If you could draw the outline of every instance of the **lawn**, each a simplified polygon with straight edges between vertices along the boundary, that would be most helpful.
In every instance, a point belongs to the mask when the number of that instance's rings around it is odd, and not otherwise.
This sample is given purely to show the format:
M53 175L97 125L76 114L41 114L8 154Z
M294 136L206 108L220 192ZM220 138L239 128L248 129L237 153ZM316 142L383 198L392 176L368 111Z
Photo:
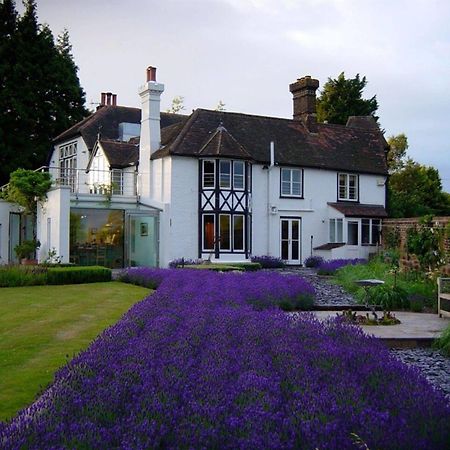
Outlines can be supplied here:
M18 410L32 402L36 396L53 378L55 371L81 350L86 349L91 341L108 326L115 323L130 307L149 293L148 289L118 282L96 283L59 286L43 286L8 288L0 288L0 420L5 420L13 416Z

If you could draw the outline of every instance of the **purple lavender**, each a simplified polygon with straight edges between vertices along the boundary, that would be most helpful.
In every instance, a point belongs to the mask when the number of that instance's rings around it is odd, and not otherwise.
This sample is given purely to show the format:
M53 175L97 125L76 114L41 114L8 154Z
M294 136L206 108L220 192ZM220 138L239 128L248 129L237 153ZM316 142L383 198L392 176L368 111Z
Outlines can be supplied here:
M260 264L262 268L268 269L273 268L283 268L285 265L285 263L281 258L265 255L261 256L252 256L251 258L251 262Z
M364 259L360 259L357 258L353 259L337 259L325 261L321 263L318 267L318 275L333 275L336 271L342 267L350 265L364 264L368 262Z
M26 448L192 448L257 449L297 448L354 449L353 432L371 448L396 449L446 449L450 438L450 406L440 391L434 390L417 369L406 366L390 355L387 349L375 339L364 335L360 329L337 320L320 323L309 313L297 314L294 319L274 308L255 310L254 301L270 302L278 296L290 295L290 285L294 278L266 272L226 274L185 270L131 269L126 273L130 281L148 278L159 286L156 292L130 309L116 325L105 330L91 345L57 373L54 382L34 404L21 412L11 422L0 425L0 447L5 449Z

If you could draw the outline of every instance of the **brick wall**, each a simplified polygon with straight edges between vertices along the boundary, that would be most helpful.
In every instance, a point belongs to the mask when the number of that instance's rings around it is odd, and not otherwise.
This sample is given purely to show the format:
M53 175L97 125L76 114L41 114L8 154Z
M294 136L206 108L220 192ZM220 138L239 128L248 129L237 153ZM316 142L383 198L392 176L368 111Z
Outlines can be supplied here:
M398 228L400 235L400 248L403 249L405 245L406 241L406 235L408 229L417 225L420 223L420 216L415 218L383 219L383 225L382 242L383 240L383 235L386 236L386 233L393 229ZM433 223L440 227L445 228L450 222L450 216L445 216L441 217L433 217ZM444 241L444 245L447 256L450 256L450 239L446 238Z

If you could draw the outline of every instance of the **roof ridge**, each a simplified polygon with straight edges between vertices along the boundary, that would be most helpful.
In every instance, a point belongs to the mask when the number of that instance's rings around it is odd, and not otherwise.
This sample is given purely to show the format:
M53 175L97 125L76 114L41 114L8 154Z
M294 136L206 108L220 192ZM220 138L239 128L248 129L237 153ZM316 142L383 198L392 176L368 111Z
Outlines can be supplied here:
M172 150L175 150L176 148L187 133L192 123L195 121L199 114L198 109L196 109L190 116L183 126L178 134L178 135L170 146Z

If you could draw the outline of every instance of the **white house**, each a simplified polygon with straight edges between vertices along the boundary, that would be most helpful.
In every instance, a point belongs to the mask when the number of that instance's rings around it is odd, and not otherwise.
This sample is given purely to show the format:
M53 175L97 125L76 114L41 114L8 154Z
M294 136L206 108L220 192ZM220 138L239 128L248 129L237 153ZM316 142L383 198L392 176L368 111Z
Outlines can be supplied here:
M37 230L41 246L38 257L43 260L52 248L65 260L81 264L104 264L114 268L134 265L167 266L171 260L182 257L210 259L214 261L243 261L254 255L270 255L280 257L290 264L300 264L313 253L327 258L348 257L366 257L377 249L382 218L386 216L387 143L372 117L350 117L346 126L317 123L315 106L318 81L309 77L300 78L289 86L293 96L293 119L287 119L199 109L188 116L160 112L160 98L165 86L156 81L156 68L148 67L146 83L139 88L142 110L116 105L116 96L106 92L97 111L56 138L48 167L55 181L46 203L39 208ZM0 205L1 259L5 262L13 258L13 247L22 235L10 218L13 212Z

